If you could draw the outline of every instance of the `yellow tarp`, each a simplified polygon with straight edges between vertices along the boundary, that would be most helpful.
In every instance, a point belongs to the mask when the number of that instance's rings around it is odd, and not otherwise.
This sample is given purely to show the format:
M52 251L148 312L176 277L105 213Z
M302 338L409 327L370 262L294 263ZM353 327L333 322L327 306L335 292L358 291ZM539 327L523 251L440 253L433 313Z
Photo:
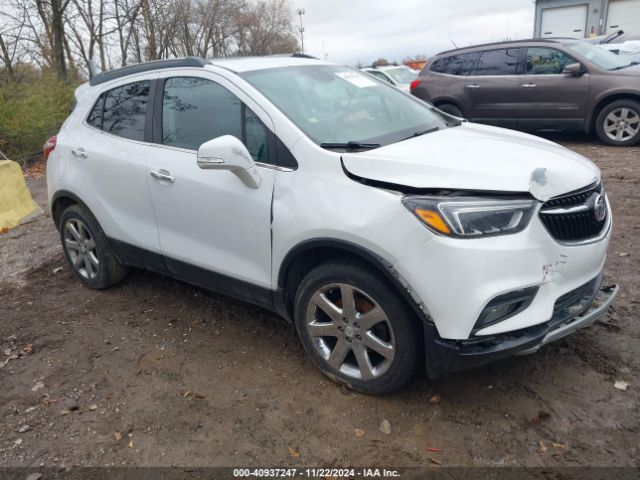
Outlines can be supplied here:
M40 207L34 202L26 185L22 171L18 163L8 160L0 160L0 230L17 226L20 222L41 212Z

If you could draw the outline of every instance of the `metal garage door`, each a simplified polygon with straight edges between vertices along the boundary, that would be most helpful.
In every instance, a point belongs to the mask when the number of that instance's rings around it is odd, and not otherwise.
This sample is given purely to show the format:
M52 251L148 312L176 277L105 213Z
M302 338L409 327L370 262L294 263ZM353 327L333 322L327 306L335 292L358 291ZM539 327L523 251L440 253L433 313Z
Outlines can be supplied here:
M588 5L578 5L576 6L560 7L543 9L541 23L541 37L567 37L584 38L586 33L586 29Z
M622 29L623 30L628 33L640 33L640 0L611 0L608 8L607 21L607 33Z

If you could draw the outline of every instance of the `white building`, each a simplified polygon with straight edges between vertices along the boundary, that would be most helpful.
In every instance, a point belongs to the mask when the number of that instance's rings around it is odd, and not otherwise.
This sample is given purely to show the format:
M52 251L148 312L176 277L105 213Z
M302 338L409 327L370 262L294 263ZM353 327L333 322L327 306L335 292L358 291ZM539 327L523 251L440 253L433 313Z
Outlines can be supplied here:
M581 38L608 34L622 29L627 33L640 33L640 0L536 0L536 8L534 32L534 37L570 37Z

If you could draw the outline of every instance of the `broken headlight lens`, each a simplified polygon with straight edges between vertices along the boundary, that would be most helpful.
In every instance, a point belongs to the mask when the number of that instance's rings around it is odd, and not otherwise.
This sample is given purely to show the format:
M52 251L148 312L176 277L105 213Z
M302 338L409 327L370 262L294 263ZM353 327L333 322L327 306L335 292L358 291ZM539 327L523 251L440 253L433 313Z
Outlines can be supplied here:
M530 199L505 199L485 197L446 197L408 196L403 199L404 205L429 228L437 233L452 237L471 238L486 236L509 234L521 231L527 226L534 213L537 201Z

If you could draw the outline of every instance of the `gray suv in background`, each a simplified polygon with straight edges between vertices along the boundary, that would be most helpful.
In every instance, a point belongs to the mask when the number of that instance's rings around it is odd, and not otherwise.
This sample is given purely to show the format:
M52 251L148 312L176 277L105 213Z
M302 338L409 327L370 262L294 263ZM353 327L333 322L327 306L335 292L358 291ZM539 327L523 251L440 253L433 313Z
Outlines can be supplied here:
M442 52L430 60L411 87L412 94L436 106L445 112L477 122L531 131L546 130L582 130L596 133L603 142L617 146L636 145L640 140L640 66L592 44L574 39L536 39L488 44Z

